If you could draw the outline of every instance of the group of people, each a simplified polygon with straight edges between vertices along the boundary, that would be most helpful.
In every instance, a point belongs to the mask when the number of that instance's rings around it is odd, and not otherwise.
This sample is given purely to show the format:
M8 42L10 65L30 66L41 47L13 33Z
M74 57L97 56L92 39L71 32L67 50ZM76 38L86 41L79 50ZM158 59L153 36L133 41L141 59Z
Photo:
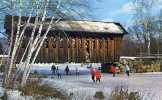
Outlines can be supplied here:
M111 68L111 72L113 73L113 77L115 77L118 72L119 75L120 71L119 66L116 66L116 64L113 64ZM127 63L125 66L125 72L127 76L129 76L130 70L129 66L128 65Z
M97 82L95 83L100 82L101 76L101 72L96 68L91 68L90 73L91 71L91 77L94 83L95 82Z
M91 67L90 71L91 75L92 81L98 83L96 82L100 82L101 78L101 74L100 70L99 70L96 68ZM51 69L52 73L52 75L57 75L59 79L60 77L61 79L62 72L61 74L61 70L57 67L59 66L56 67L55 65L52 65ZM111 72L113 73L113 77L115 77L117 73L119 74L120 73L120 69L118 65L117 67L114 63L111 67ZM126 63L125 68L125 72L128 77L129 75L130 69L128 65ZM69 73L70 71L69 67L67 66L69 65L66 66L64 72L65 70L66 75L67 75L71 74ZM79 70L77 66L75 72L76 70L76 76L79 76Z
M54 65L53 64L51 68L52 74L53 75L57 75L59 79L60 77L61 79L62 74L60 69L59 69L57 65L57 67ZM68 66L69 65L66 66L64 72L65 70L66 75L70 75L70 70ZM79 76L79 70L77 66L76 69L76 76Z
M59 68L58 69L58 65L57 67L54 65L53 64L51 68L52 74L52 75L56 75L57 73L58 78L61 78L61 72Z
M96 68L91 67L90 73L91 71L91 77L93 82L100 82L101 78L101 72ZM117 76L115 75L118 74L120 73L120 69L119 66L118 66L115 64L114 63L111 67L111 72L113 73L113 77ZM125 72L127 76L129 76L130 70L129 66L128 65L127 63L125 66Z

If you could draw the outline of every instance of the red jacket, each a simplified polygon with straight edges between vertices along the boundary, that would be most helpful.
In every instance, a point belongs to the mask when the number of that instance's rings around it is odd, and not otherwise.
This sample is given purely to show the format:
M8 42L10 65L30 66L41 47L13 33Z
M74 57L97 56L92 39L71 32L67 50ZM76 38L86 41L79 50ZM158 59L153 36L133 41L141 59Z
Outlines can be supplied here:
M101 77L101 72L98 70L96 70L95 75L96 79L102 78Z
M112 66L111 70L114 74L116 71L116 70L115 66Z

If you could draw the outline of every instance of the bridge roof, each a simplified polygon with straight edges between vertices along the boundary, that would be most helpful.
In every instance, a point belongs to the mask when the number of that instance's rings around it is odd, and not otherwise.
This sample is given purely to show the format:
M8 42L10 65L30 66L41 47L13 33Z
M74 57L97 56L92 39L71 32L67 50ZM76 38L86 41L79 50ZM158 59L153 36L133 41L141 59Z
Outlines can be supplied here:
M111 34L109 33L114 34L127 34L127 32L120 23L112 22L105 22L93 21L77 20L68 20L62 19L56 23L54 22L56 21L54 21L52 25L52 29L50 30L56 30L75 32L79 32L96 33L100 33L103 34L101 33ZM7 15L9 16L6 16L6 23L5 28L8 29L12 28L8 26L12 24L8 24L11 23L11 16ZM48 28L50 22L50 18L47 18L44 23L43 28L43 29L47 29L47 26ZM33 27L34 25L34 23L35 17L32 17L30 23L29 27ZM25 23L27 21L28 17L24 17L23 15L22 19L22 23ZM15 20L14 24L17 24L18 18L18 16L14 16ZM37 24L39 25L38 26L42 23L41 22ZM58 19L54 19L56 20Z

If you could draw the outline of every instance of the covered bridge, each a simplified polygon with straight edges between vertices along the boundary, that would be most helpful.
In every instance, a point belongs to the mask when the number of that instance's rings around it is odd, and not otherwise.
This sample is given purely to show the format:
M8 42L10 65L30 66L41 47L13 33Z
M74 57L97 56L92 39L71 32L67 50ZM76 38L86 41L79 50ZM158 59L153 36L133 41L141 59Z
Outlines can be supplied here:
M85 21L65 20L60 20L58 23L53 25L51 31L50 31L44 44L40 51L38 56L36 62L41 62L48 63L53 62L58 63L71 62L82 63L86 62L101 63L111 62L119 60L120 56L120 52L122 45L122 39L125 34L127 34L126 30L123 28L121 24L112 22L105 22L89 21ZM11 30L11 16L6 16L6 20L5 27L7 33L10 34ZM24 37L24 39L28 40L32 29L31 27L28 27ZM20 49L19 56L21 56L27 44L25 41ZM14 20L15 27L18 20L18 16L14 16L15 22ZM27 19L27 17L22 17L22 21L25 22ZM34 24L34 18L33 16L30 23ZM46 23L49 23L50 19L46 19ZM43 30L45 30L48 28L44 25Z

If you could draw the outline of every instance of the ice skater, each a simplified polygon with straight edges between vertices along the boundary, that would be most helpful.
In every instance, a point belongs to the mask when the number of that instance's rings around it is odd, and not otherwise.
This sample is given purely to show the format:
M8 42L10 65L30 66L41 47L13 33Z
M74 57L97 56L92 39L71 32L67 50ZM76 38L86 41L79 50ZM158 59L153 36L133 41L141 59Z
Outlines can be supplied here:
M130 69L128 65L129 64L126 64L125 69L126 75L129 76L130 76Z
M58 78L62 79L61 78L61 71L57 66L56 70Z
M91 67L90 73L91 71L91 77L93 82L95 82L95 73L96 69L92 68Z
M52 65L51 70L52 71L52 75L55 75L56 73L56 69L55 65Z
M76 76L79 76L79 70L77 66L75 70L76 70Z
M113 77L117 76L116 75L116 67L114 63L113 66L111 68L112 74L113 72Z
M69 69L68 64L65 69L66 75L69 75Z
M99 82L100 83L101 76L101 72L98 70L96 70L95 73L96 83Z

